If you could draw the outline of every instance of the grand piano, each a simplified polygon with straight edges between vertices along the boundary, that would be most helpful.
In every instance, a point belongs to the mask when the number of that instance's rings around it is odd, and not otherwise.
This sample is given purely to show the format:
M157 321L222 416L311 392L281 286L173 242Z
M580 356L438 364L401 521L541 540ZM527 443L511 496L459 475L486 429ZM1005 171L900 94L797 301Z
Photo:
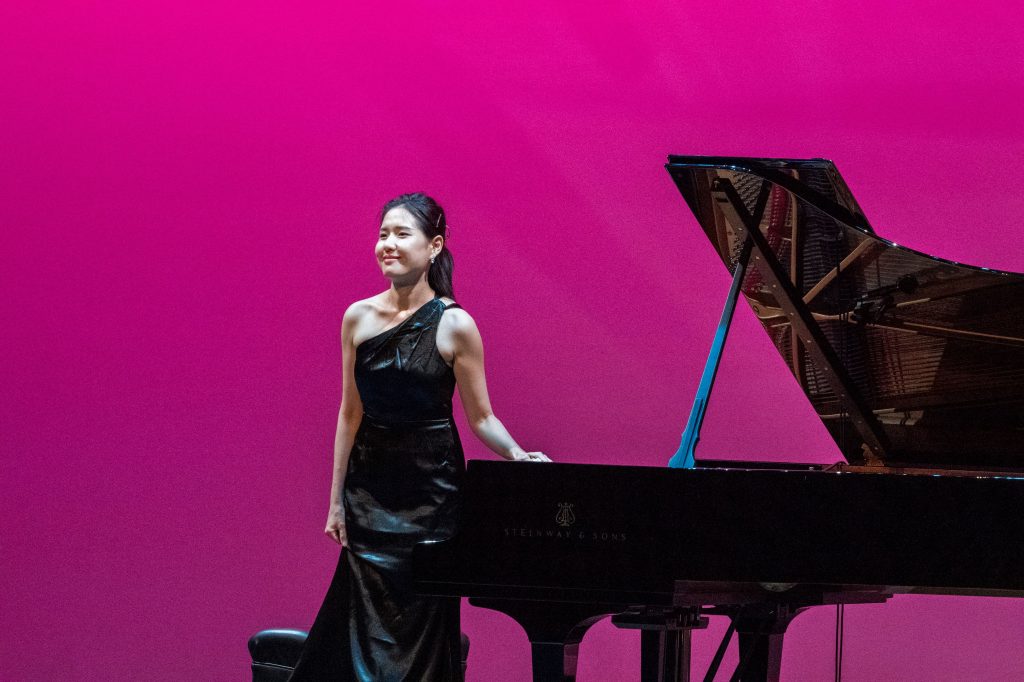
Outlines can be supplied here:
M738 635L740 656L728 680L778 680L785 627L803 610L819 606L883 602L896 593L1024 596L1024 276L959 264L914 251L877 237L835 166L824 159L803 160L670 156L665 167L734 281L679 451L665 468L554 463L539 465L470 460L466 470L463 521L457 535L416 546L416 589L425 594L469 597L471 604L504 612L519 621L531 641L534 681L575 680L578 645L588 627L602 618L641 632L641 677L645 682L690 680L690 631L704 627L712 614L730 618L729 629L704 679L714 679L730 637ZM745 297L846 460L835 465L705 461L694 456L699 430L736 299Z

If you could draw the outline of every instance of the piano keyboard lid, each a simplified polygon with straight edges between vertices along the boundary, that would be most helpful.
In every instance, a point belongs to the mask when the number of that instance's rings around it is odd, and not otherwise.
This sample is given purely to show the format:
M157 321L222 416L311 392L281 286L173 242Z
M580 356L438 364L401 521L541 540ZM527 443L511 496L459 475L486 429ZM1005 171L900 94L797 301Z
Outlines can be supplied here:
M804 160L671 156L666 167L722 261L732 273L749 238L752 252L740 290L849 463L894 467L1024 469L1024 275L959 264L904 248L877 236L833 163L823 159Z

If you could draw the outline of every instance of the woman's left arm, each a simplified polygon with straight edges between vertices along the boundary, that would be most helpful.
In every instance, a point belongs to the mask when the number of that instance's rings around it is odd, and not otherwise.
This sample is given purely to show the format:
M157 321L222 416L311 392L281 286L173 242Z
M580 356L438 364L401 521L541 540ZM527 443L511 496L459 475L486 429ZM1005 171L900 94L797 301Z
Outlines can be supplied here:
M468 421L475 435L489 448L503 458L515 461L552 461L541 452L526 452L515 441L492 411L488 396L485 377L482 339L473 319L462 309L454 309L445 314L451 334L454 360L453 365L460 396Z

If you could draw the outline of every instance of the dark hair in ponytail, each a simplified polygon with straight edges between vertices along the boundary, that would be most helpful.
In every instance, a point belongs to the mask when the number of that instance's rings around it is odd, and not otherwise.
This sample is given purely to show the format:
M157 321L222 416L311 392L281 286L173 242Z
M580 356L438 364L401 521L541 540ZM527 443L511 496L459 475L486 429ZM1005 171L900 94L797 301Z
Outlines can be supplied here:
M383 222L384 216L393 208L402 207L412 214L422 232L430 239L439 235L447 239L447 219L443 209L432 197L418 192L399 195L387 202L382 209L379 222ZM454 298L452 282L453 260L446 242L428 269L428 283L438 297Z

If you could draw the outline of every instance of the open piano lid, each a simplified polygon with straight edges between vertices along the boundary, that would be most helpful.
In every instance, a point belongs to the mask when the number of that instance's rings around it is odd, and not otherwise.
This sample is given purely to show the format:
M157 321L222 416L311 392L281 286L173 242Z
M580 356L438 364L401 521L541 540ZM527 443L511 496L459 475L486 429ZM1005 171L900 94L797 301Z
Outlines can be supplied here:
M725 265L734 272L750 227L757 226L757 234L750 234L753 251L740 289L850 464L953 469L1024 469L1024 275L964 265L922 254L877 237L832 162L822 159L800 160L671 156L666 167Z

